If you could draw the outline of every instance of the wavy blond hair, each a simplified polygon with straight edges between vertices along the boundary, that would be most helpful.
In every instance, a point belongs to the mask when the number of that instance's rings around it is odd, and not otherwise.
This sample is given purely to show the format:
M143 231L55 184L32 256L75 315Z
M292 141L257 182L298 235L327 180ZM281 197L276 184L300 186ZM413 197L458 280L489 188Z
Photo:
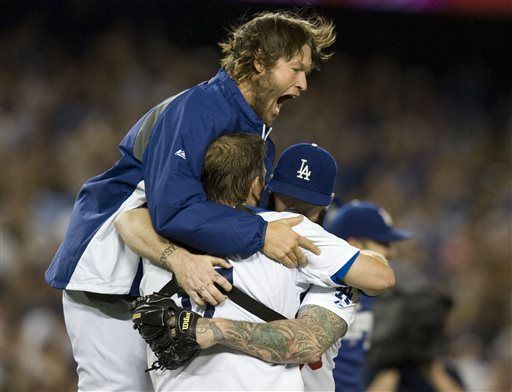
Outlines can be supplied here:
M334 43L336 36L333 23L318 15L314 14L307 17L288 11L258 13L254 18L247 22L231 29L226 40L220 44L223 56L221 60L221 65L235 81L240 81L251 78L255 73L254 59L270 70L282 56L288 60L298 53L302 53L302 48L306 43L311 48L313 68L318 69L321 62L325 61L331 57L333 53L327 53L326 49Z

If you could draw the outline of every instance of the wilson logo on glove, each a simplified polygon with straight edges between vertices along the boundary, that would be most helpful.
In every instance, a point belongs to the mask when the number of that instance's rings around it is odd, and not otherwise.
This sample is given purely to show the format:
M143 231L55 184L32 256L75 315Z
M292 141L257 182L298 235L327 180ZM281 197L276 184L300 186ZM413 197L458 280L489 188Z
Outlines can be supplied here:
M180 326L180 330L183 331L187 330L189 327L189 323L191 315L188 311L187 313L183 313L179 316L183 316L182 319L179 324Z

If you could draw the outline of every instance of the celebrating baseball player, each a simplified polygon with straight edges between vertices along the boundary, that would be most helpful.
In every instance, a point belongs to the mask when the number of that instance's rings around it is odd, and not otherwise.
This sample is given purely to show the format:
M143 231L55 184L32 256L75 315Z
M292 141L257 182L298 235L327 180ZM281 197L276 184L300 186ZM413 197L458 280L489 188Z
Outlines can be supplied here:
M298 365L276 365L239 353L241 351L269 362L293 364L316 361L312 368L320 368L323 364L319 360L323 352L343 335L354 314L354 305L346 284L351 284L376 294L394 284L393 272L379 257L364 254L305 218L295 229L313 240L323 252L319 255L308 252L308 266L298 270L291 270L272 262L261 251L247 258L232 258L233 268L223 272L233 284L271 308L292 319L299 309L298 320L283 320L265 324L249 311L229 301L214 307L199 307L187 297L172 297L184 307L191 307L196 312L184 311L169 299L157 294L138 301L133 319L159 360L152 353L149 365L156 364L165 369L152 372L155 390L211 389L264 390L292 389L301 390L304 386ZM241 204L256 206L261 193L263 177L262 153L263 141L250 135L229 135L214 141L207 152L203 172L203 180L207 195L238 209ZM274 191L275 205L316 217L330 202L337 168L334 159L324 150L315 145L299 144L288 149L280 159L269 186ZM164 251L168 243L160 240L143 208L124 213L117 220L116 226L123 237L136 252L157 258L158 251ZM160 268L146 260L141 290L146 295L160 290L171 277L170 273L164 274ZM294 212L267 212L260 213L265 219L272 220L296 215ZM178 334L175 342L169 336L167 322L172 324L171 332ZM155 325L155 314L159 315L160 333ZM191 355L183 359L176 354L188 351ZM309 289L301 305L299 296ZM224 345L229 348L219 349L216 344ZM195 312L210 319L199 318ZM145 238L134 242L133 237ZM199 347L210 348L199 352Z
M412 238L412 233L408 231L394 228L389 213L382 208L370 202L355 200L346 204L339 209L331 223L326 225L326 230L335 235L346 240L351 244L359 248L378 252L388 258L393 258L396 254L395 243ZM363 294L357 306L356 318L352 327L342 341L339 354L335 359L334 379L337 391L346 391L355 392L364 390L363 383L363 375L365 356L370 347L371 337L373 326L373 310L374 298Z
M317 248L290 228L301 219L266 221L261 216L215 203L206 198L201 181L204 154L208 145L219 136L241 131L258 135L266 140L268 151L265 164L270 169L275 149L269 138L272 123L288 101L301 95L307 88L307 74L330 56L325 50L336 40L332 23L316 16L308 18L285 12L267 12L259 15L233 30L222 45L221 69L213 78L167 99L146 113L128 132L119 147L121 158L111 169L87 181L79 192L64 240L45 275L46 280L52 287L63 290L63 310L74 357L78 365L78 389L83 390L145 390L151 387L148 376L139 370L146 365L145 344L133 330L125 296L137 294L142 270L139 258L124 245L115 231L113 222L120 213L147 203L154 227L161 234L203 251L220 256L233 254L250 255L258 251L290 267L304 263L305 257L301 247L317 252ZM224 298L213 283L219 283L225 290L230 288L229 282L213 270L209 256L199 256L171 247L167 251L168 255L203 261L175 271L184 290L193 297L205 296L205 289L211 295L204 300L214 303Z

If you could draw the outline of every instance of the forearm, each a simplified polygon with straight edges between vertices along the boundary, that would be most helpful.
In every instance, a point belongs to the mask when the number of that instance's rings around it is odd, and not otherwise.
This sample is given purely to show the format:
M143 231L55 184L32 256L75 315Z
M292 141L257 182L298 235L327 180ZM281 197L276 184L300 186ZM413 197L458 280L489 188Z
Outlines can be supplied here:
M365 254L372 257L380 262L385 266L388 271L390 276L392 275L392 279L388 280L388 284L386 284L383 288L379 290L375 290L367 289L363 290L364 293L370 296L376 296L381 294L389 289L395 285L395 281L394 272L390 266L388 260L380 253L369 250L362 250L363 254Z
M173 264L177 262L181 258L187 255L189 252L183 248L171 242L171 241L157 233L152 226L148 210L145 208L140 208L125 212L118 216L115 222L115 228L128 247L136 254L169 271L173 271Z
M365 250L361 250L360 254L343 279L346 284L359 289L372 296L381 294L394 286L396 282L394 272L390 267L385 257L376 252Z
M309 330L302 325L295 325L289 326L287 321L279 321L271 323L256 323L219 319L202 319L196 329L196 335L201 346L208 342L207 345L214 345L218 344L238 350L272 363L307 363L317 360L322 352L319 343L315 341Z
M257 323L219 319L202 319L197 323L196 334L199 344L204 348L218 344L238 350L272 363L307 363L319 360L323 352L338 339L346 333L347 325L342 319L326 309L315 306L311 306L314 312L296 320L281 320L268 323Z

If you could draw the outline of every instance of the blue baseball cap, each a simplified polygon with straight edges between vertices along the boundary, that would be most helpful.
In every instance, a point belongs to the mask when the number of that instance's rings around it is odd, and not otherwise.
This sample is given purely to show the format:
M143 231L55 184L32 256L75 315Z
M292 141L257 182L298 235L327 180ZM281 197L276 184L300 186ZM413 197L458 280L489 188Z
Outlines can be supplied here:
M269 182L268 187L272 192L282 194L315 205L324 206L328 206L331 202L333 195L334 184L338 169L335 159L327 151L316 144L304 143L300 143L291 146L284 151L277 164Z
M413 233L408 231L394 228L390 215L382 208L372 203L364 201L354 200L342 206L337 212L333 220L326 226L326 230L339 237L345 239L352 237L357 238L366 238L377 242L386 243L399 241L408 239L412 237Z

